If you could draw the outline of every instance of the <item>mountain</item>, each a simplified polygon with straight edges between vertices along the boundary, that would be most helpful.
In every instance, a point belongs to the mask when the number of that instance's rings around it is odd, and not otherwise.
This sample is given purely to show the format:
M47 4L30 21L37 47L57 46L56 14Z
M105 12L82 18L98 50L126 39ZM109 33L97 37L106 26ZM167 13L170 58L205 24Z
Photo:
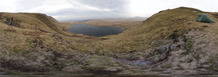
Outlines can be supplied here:
M146 20L140 25L126 31L118 36L113 36L117 39L111 39L111 41L105 41L115 44L111 48L105 49L108 53L110 50L121 52L129 51L135 54L131 54L133 59L137 59L141 60L150 61L153 63L152 70L156 72L162 73L177 74L184 74L182 75L191 74L216 74L212 73L217 69L217 51L216 47L217 47L216 41L217 37L217 23L208 23L197 22L196 20L201 13L206 13L210 17L216 22L217 22L217 13L213 13L205 12L193 8L179 7L181 8L171 9L165 10L155 14ZM118 57L122 58L124 57L120 55ZM105 46L111 45L107 43ZM103 47L104 44L100 46Z
M205 23L196 21L197 17L202 13L207 14L213 21L218 22L218 13L203 12L203 11L197 9L184 7L165 10L155 14L139 24L129 28L120 34L101 37L94 37L65 32L66 25L72 25L68 23L58 22L53 18L44 14L34 13L0 13L0 59L1 73L6 74L39 74L36 72L53 73L57 73L54 75L73 74L116 75L116 74L139 75L162 75L166 76L197 75L215 75L218 68L217 64L218 62L217 50L218 40L217 23ZM123 23L123 26L128 25L128 23Z
M116 26L126 29L126 30L139 25L146 19L136 18L118 18L120 19L117 18L115 19L95 19L87 21L80 22L80 23L85 24L93 25L102 26Z
M1 42L0 43L1 48L0 49L1 59L0 64L4 69L4 70L8 69L25 71L29 72L34 71L46 71L51 69L50 65L51 67L54 63L58 57L56 56L62 57L62 55L59 55L60 53L73 51L71 47L72 47L69 41L64 38L65 37L74 37L83 38L83 36L81 35L74 35L76 34L66 32L62 30L63 26L59 26L62 24L51 17L44 15L46 14L32 13L0 13L0 35ZM8 23L12 21L12 24Z

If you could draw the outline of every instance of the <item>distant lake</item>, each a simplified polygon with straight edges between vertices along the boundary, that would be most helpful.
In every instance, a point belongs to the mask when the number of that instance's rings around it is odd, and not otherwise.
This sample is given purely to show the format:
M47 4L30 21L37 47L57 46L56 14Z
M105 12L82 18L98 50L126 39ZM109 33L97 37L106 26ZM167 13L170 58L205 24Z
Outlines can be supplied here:
M82 34L90 36L100 36L113 35L121 33L125 30L124 29L114 26L98 26L83 24L73 24L69 30L68 31L73 33Z

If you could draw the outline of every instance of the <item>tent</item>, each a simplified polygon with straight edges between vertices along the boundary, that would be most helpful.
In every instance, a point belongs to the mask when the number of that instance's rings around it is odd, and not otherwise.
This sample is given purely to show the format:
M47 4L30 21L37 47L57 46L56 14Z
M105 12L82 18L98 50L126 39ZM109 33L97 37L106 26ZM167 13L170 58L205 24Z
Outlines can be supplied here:
M199 15L197 19L195 20L199 22L210 23L215 23L209 16L203 13L200 15Z

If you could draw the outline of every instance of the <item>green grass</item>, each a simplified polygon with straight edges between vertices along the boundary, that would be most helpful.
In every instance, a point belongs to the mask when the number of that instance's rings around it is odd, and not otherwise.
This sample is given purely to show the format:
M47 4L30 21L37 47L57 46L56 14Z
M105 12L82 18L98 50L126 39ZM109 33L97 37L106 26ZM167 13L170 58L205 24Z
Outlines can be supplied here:
M72 33L68 33L61 29L63 27L60 27L61 24L53 19L53 18L47 16L43 14L33 13L1 13L1 14L4 18L5 19L12 17L14 17L15 20L19 26L13 28L18 32L16 33L10 33L11 36L6 36L12 38L12 36L18 38L13 39L8 39L8 41L10 40L14 40L14 42L18 43L20 40L20 43L25 43L24 47L21 48L27 47L27 51L29 46L25 45L29 45L32 43L38 43L42 40L42 46L53 49L57 51L63 52L68 51L72 49L78 51L91 52L102 53L119 52L142 51L151 48L167 44L169 43L164 41L165 40L169 40L171 36L173 34L177 36L178 37L183 35L187 33L190 29L195 28L201 28L203 27L197 25L200 23L195 21L199 14L204 13L201 11L196 9L183 7L162 11L158 13L155 14L146 20L140 25L131 28L118 35L113 35L97 38L99 37L92 37L81 35L76 35ZM18 51L19 51L23 50L15 46L20 44L15 44L12 48ZM53 37L48 34L53 34L57 36L59 36L63 39L57 39L57 37ZM188 42L188 48L191 48L191 42ZM35 37L40 38L35 42L34 39ZM106 40L102 40L101 38L107 38ZM44 30L45 32L40 31L40 30ZM68 43L67 43L63 41L68 41ZM25 33L27 35L22 35ZM74 37L69 37L71 36L76 36ZM193 11L197 11L198 12L193 12ZM23 38L21 39L17 39L19 38ZM12 44L12 41L11 43L8 44ZM177 31L176 33L174 32Z
M171 64L167 64L162 66L161 67L161 68L166 69L171 68L173 66Z
M0 45L2 48L2 54L17 57L23 57L28 60L35 61L38 55L34 56L34 52L38 53L41 56L45 56L45 60L53 61L51 56L42 55L40 54L45 52L58 53L63 53L73 51L77 51L72 54L79 52L86 52L99 55L100 56L93 56L86 60L87 65L82 69L93 71L97 71L112 67L121 67L128 70L133 71L129 68L121 63L114 61L107 57L103 57L102 55L112 55L117 52L122 52L131 53L132 51L137 52L144 51L149 48L159 47L160 46L167 45L175 40L179 37L183 36L192 30L204 30L213 33L217 33L218 29L217 24L201 23L195 21L199 14L203 13L202 11L195 9L182 7L180 8L172 9L159 12L155 14L146 20L141 24L137 26L132 27L120 34L116 35L112 35L101 37L94 37L69 33L62 30L61 24L53 19L43 14L39 14L35 13L34 14L24 13L0 13L3 17L3 22L0 22ZM194 43L195 39L191 38L187 38L185 42L186 54L193 50ZM74 62L72 59L68 61L60 61L61 63L54 67L60 71L67 63ZM208 61L213 64L211 67L212 70L217 70L217 57L213 57ZM13 17L14 17L16 26L11 27L4 23L7 19ZM163 71L167 68L171 68L171 64L164 66L160 68L153 69L153 71ZM13 71L9 71L5 74L13 74L17 75L20 72ZM216 23L218 20L209 13L207 13ZM200 59L200 55L194 55L195 59ZM202 25L206 25L210 27L207 28L202 28ZM107 38L103 41L102 38ZM169 42L165 40L172 40ZM196 10L198 12L192 12ZM58 57L57 55L53 57Z
M198 22L195 21L199 14L203 12L200 11L195 9L182 7L180 8L169 10L163 11L156 14L155 14L149 18L140 25L127 30L120 34L118 35L106 36L104 37L109 39L107 40L101 40L90 44L94 50L95 51L105 51L105 53L108 52L127 52L135 50L137 51L141 51L146 49L155 47L163 45L169 43L164 42L164 40L168 40L170 35L171 35L175 32L173 31L177 31L177 36L181 36L187 33L190 29L194 27L198 28L199 27L194 25ZM193 11L197 11L198 12L193 12ZM86 49L89 50L91 49Z
M5 72L4 75L19 75L23 74L19 71L9 70Z

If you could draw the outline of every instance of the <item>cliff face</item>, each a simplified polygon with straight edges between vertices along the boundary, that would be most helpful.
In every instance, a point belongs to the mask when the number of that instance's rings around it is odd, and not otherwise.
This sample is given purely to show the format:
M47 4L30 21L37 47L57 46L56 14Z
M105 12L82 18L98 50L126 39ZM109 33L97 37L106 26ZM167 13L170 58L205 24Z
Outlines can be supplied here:
M206 13L210 18L216 22L218 22L217 13L210 13L191 8L181 7L182 8L171 9L159 12L160 13L155 14L146 20L140 25L133 27L118 35L107 36L103 37L92 37L70 33L64 31L62 24L50 17L43 14L33 13L0 13L0 60L0 65L3 70L18 70L32 72L63 71L73 73L81 73L104 74L118 74L116 73L125 74L160 74L179 75L184 73L188 75L193 74L216 74L218 58L217 54L218 54L217 48L218 42L218 28L217 23L208 23L196 22L196 18L202 13ZM13 16L13 21L11 21Z

